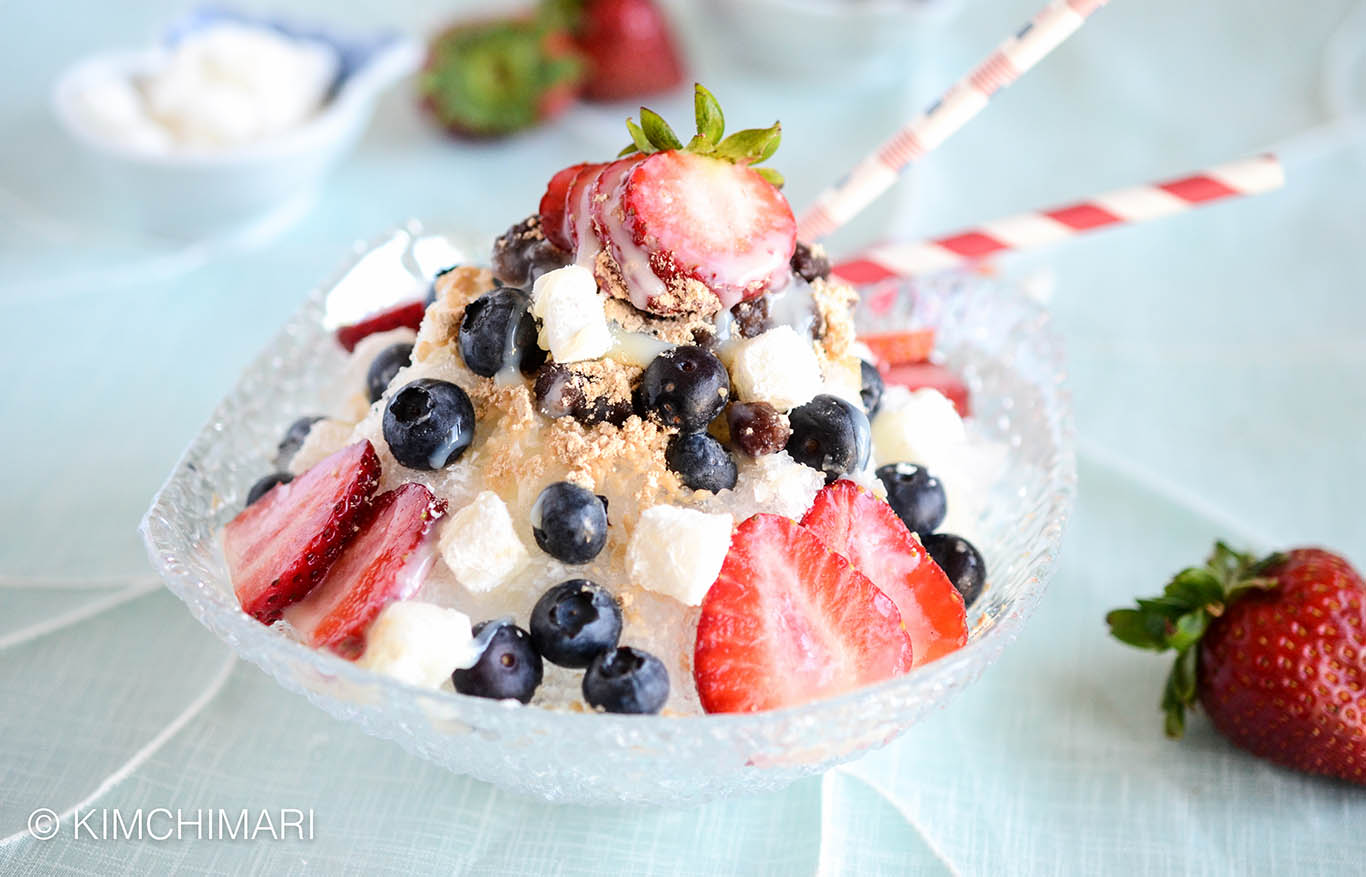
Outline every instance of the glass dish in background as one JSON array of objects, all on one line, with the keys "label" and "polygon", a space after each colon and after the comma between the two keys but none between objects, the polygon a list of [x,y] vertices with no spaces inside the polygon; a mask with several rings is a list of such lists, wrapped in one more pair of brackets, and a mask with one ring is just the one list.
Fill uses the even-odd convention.
[{"label": "glass dish in background", "polygon": [[360,287],[410,297],[459,248],[438,236],[420,236],[415,227],[391,233],[331,285],[311,296],[246,372],[181,458],[141,523],[150,558],[171,589],[201,623],[280,682],[334,715],[448,768],[517,792],[555,801],[680,803],[780,787],[886,743],[972,682],[997,657],[1035,606],[1050,575],[1075,490],[1074,440],[1061,346],[1042,309],[1008,287],[977,277],[956,276],[882,292],[877,313],[860,313],[862,327],[884,331],[915,323],[936,326],[942,360],[966,379],[973,393],[975,428],[1004,447],[1007,466],[974,530],[991,569],[989,587],[969,612],[970,641],[965,648],[902,677],[832,699],[758,714],[676,717],[562,713],[407,686],[300,644],[242,614],[232,591],[218,539],[220,528],[239,511],[248,487],[269,467],[279,436],[294,417],[315,409],[345,357],[331,333],[339,312],[352,311]]}]

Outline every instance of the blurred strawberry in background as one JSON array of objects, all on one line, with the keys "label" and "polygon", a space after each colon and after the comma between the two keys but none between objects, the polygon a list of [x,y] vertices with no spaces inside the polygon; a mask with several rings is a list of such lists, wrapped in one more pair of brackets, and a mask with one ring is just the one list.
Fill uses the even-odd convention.
[{"label": "blurred strawberry in background", "polygon": [[684,81],[684,70],[667,19],[652,0],[562,0],[554,4],[568,20],[571,34],[588,63],[588,72],[582,94],[588,100],[607,101],[639,97],[674,88]]},{"label": "blurred strawberry in background", "polygon": [[552,119],[564,112],[576,98],[604,101],[638,97],[673,88],[684,80],[684,69],[667,20],[652,0],[546,0],[532,11],[505,19],[480,19],[455,24],[433,37],[418,88],[424,107],[446,131],[461,137],[497,138],[525,130]]}]

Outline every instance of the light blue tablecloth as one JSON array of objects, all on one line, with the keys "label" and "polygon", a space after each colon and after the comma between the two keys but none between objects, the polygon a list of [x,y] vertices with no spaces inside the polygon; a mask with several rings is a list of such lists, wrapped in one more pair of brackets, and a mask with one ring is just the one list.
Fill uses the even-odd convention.
[{"label": "light blue tablecloth", "polygon": [[[116,4],[5,4],[0,20],[0,440],[5,472],[0,527],[0,836],[0,867],[6,873],[312,872],[321,873],[1075,873],[1358,874],[1366,857],[1366,791],[1279,771],[1230,748],[1198,718],[1180,745],[1162,739],[1156,707],[1164,668],[1158,659],[1107,643],[1101,615],[1202,554],[1215,536],[1266,545],[1328,543],[1366,565],[1366,296],[1366,147],[1333,118],[1338,89],[1325,55],[1352,2],[1115,0],[1080,36],[1004,95],[837,244],[868,241],[880,224],[929,233],[1282,145],[1290,162],[1291,184],[1280,193],[1106,234],[1004,263],[1009,274],[1054,286],[1053,309],[1068,343],[1082,449],[1080,501],[1057,579],[1025,633],[978,685],[884,751],[779,793],[682,810],[558,808],[524,801],[443,771],[326,716],[230,654],[149,578],[134,528],[153,490],[237,373],[308,290],[336,267],[349,244],[415,215],[438,227],[495,232],[529,209],[552,169],[620,142],[619,108],[577,110],[560,126],[500,145],[457,145],[431,132],[403,89],[385,100],[368,135],[306,218],[280,239],[232,251],[143,240],[91,195],[45,104],[56,71],[86,51],[147,40],[180,4],[143,0]],[[1034,0],[975,0],[926,55],[907,60],[916,87],[785,83],[747,75],[708,39],[699,51],[700,71],[737,121],[784,120],[783,168],[799,205],[1033,11]],[[112,808],[312,808],[312,841],[38,841],[18,834],[35,807],[63,809],[83,800]],[[291,6],[353,25],[397,24],[419,32],[457,4],[306,3]],[[709,30],[693,10],[689,32]]]}]

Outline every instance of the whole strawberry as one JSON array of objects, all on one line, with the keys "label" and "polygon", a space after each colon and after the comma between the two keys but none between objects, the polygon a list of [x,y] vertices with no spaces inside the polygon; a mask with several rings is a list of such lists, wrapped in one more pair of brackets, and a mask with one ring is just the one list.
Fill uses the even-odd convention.
[{"label": "whole strawberry", "polygon": [[585,68],[566,31],[532,17],[464,22],[439,34],[430,44],[427,62],[417,82],[424,106],[446,130],[459,136],[477,138],[503,137],[550,119],[567,109],[581,88]]},{"label": "whole strawberry", "polygon": [[546,0],[542,8],[542,17],[561,23],[569,29],[577,47],[587,60],[588,71],[583,90],[584,98],[595,101],[611,101],[643,96],[669,90],[681,84],[684,79],[683,66],[666,17],[653,0]]},{"label": "whole strawberry", "polygon": [[1176,649],[1177,657],[1162,698],[1168,736],[1179,737],[1184,729],[1184,710],[1198,700],[1216,728],[1236,744],[1261,757],[1300,770],[1366,784],[1366,581],[1344,558],[1318,548],[1300,548],[1258,560],[1218,543],[1206,566],[1184,569],[1168,584],[1160,598],[1137,601],[1137,609],[1116,609],[1106,616],[1112,635],[1128,644],[1157,651]]}]

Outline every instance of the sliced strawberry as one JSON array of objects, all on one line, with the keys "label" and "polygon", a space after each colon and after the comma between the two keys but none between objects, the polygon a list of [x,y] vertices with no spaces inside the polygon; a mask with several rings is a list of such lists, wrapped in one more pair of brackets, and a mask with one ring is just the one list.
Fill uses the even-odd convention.
[{"label": "sliced strawberry", "polygon": [[571,245],[568,249],[581,255],[584,246],[598,246],[592,234],[592,197],[597,179],[607,164],[588,164],[577,173],[571,182],[566,194],[566,206],[564,224],[564,235]]},{"label": "sliced strawberry", "polygon": [[569,235],[566,218],[567,198],[571,184],[583,169],[590,167],[586,162],[562,169],[552,176],[541,199],[539,207],[542,231],[546,238],[563,250],[572,250],[573,242]]},{"label": "sliced strawberry", "polygon": [[584,96],[591,100],[609,101],[649,94],[670,89],[683,81],[683,71],[666,18],[651,0],[586,0],[575,34],[576,44],[589,60],[588,78],[584,85]]},{"label": "sliced strawberry", "polygon": [[784,707],[839,694],[907,672],[912,666],[913,650],[894,602],[811,533],[788,518],[759,513],[738,526],[720,574],[703,600],[694,656],[694,674],[701,704],[707,712],[747,712]]},{"label": "sliced strawberry", "polygon": [[380,461],[370,441],[362,440],[332,454],[289,483],[276,486],[230,521],[224,529],[223,545],[231,581],[244,612],[269,625],[279,618],[283,609],[304,597],[321,580],[354,532],[355,521],[367,507],[379,481]]},{"label": "sliced strawberry", "polygon": [[878,333],[860,336],[858,340],[864,343],[877,358],[879,368],[884,371],[892,366],[926,362],[933,349],[935,334],[933,329],[919,329],[896,332]]},{"label": "sliced strawberry", "polygon": [[801,523],[832,551],[843,556],[895,602],[913,646],[916,667],[962,647],[967,641],[966,615],[962,596],[888,504],[849,480],[839,480],[821,490]]},{"label": "sliced strawberry", "polygon": [[425,305],[421,300],[388,308],[357,323],[339,328],[336,332],[337,340],[347,352],[352,352],[358,342],[369,335],[400,328],[410,328],[418,331],[425,312]]},{"label": "sliced strawberry", "polygon": [[967,417],[971,412],[970,395],[966,384],[949,370],[938,364],[926,362],[893,366],[884,373],[884,380],[887,386],[898,385],[913,390],[928,388],[936,390],[946,396],[954,405],[960,416]]},{"label": "sliced strawberry", "polygon": [[434,540],[427,537],[433,521],[443,515],[446,505],[421,484],[407,483],[376,497],[360,524],[356,534],[319,585],[306,598],[285,610],[284,617],[295,629],[314,648],[327,647],[352,660],[364,651],[364,634],[370,623],[387,604],[410,596],[417,589],[435,557]]},{"label": "sliced strawberry", "polygon": [[[632,236],[631,243],[645,253],[654,274],[672,290],[691,278],[698,280],[711,290],[726,308],[780,286],[790,274],[790,261],[796,246],[796,222],[789,204],[780,191],[748,166],[672,149],[650,155],[631,169],[620,194],[622,216]],[[642,303],[633,296],[636,305],[657,313],[670,314],[669,301]]]},{"label": "sliced strawberry", "polygon": [[645,160],[645,156],[634,154],[605,165],[595,177],[585,203],[589,206],[593,239],[591,245],[603,247],[611,253],[620,276],[616,279],[598,276],[601,288],[620,294],[622,284],[633,303],[647,311],[651,302],[661,297],[665,291],[663,282],[653,274],[647,255],[634,245],[621,200],[626,179],[630,172]]}]

